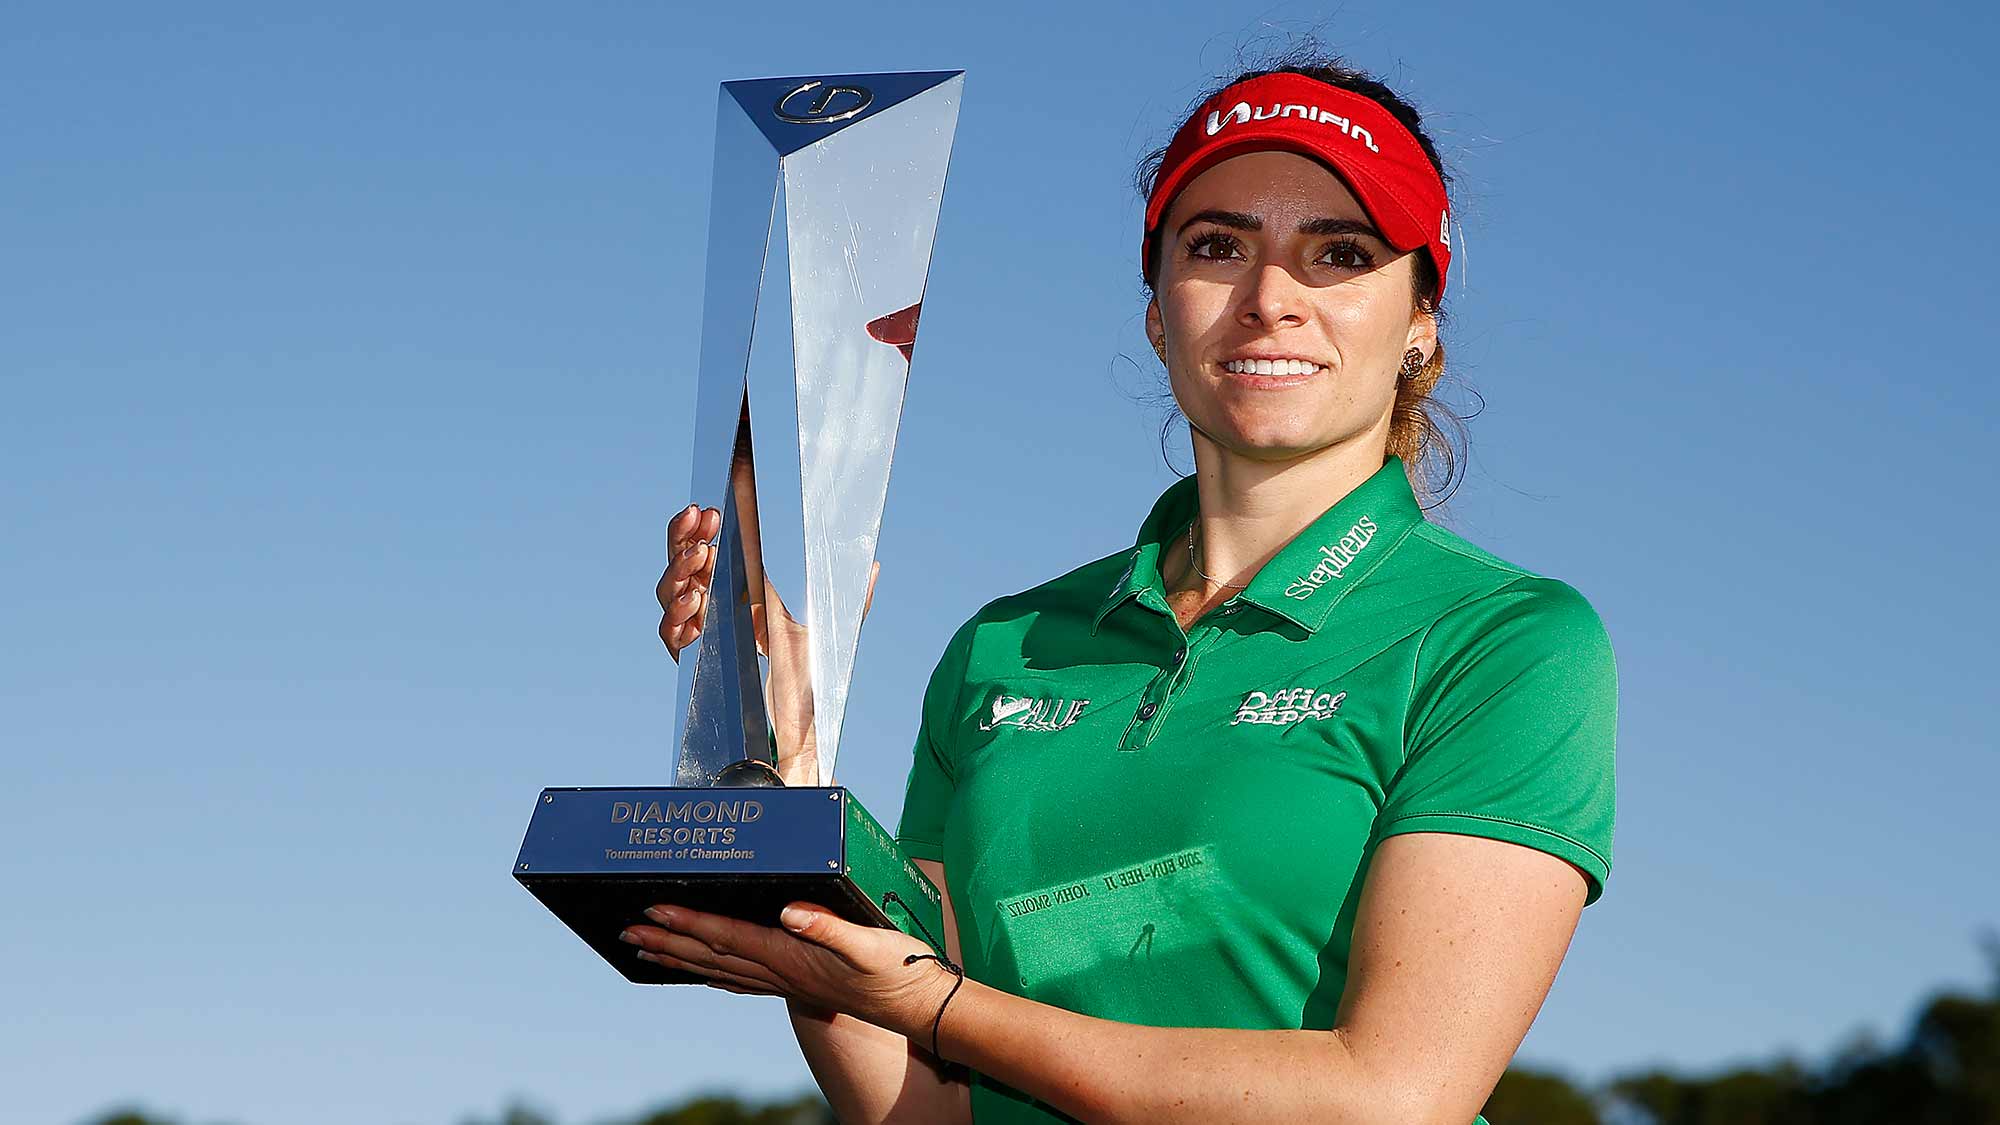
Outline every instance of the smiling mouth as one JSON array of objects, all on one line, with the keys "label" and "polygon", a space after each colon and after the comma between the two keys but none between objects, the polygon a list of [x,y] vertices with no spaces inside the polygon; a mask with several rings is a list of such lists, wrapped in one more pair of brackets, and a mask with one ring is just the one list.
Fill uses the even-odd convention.
[{"label": "smiling mouth", "polygon": [[1227,372],[1240,375],[1273,376],[1296,376],[1316,374],[1324,370],[1322,366],[1305,360],[1293,359],[1261,360],[1231,360],[1219,365]]}]

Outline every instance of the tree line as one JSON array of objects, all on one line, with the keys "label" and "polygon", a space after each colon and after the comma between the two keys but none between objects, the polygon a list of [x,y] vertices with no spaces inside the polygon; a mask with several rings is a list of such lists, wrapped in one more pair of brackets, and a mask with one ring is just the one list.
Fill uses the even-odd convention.
[{"label": "tree line", "polygon": [[[1993,977],[1983,993],[1939,990],[1925,998],[1904,1034],[1886,1045],[1864,1037],[1814,1063],[1784,1055],[1771,1062],[1696,1075],[1653,1068],[1623,1073],[1595,1086],[1580,1084],[1558,1072],[1515,1066],[1506,1071],[1483,1112],[1492,1125],[2000,1125],[2000,934],[1989,932],[1980,941]],[[703,1095],[605,1125],[838,1125],[817,1092],[759,1103],[719,1094]],[[468,1117],[459,1125],[560,1125],[555,1119],[518,1103],[494,1117]],[[179,1121],[123,1107],[92,1118],[86,1125],[182,1125]]]}]

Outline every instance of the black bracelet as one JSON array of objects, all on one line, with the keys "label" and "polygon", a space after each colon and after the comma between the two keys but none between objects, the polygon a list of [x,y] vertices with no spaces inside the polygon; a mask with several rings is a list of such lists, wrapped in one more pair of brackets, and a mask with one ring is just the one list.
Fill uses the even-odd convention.
[{"label": "black bracelet", "polygon": [[940,1052],[938,1045],[938,1033],[943,1013],[965,979],[964,969],[944,956],[935,953],[910,954],[904,958],[904,965],[910,965],[921,959],[933,959],[955,975],[957,979],[938,1010],[933,1022],[931,1042],[931,1053],[941,1062],[946,1062]]},{"label": "black bracelet", "polygon": [[[910,965],[921,959],[934,959],[958,978],[933,1019],[931,1052],[940,1064],[940,1070],[947,1079],[965,1078],[969,1068],[943,1058],[938,1049],[938,1032],[943,1013],[966,977],[963,968],[940,953],[909,954],[904,960],[904,965]],[[916,914],[894,890],[883,892],[881,904],[885,912],[891,903],[898,905],[923,934],[934,949],[942,950],[945,946],[933,937]]]}]

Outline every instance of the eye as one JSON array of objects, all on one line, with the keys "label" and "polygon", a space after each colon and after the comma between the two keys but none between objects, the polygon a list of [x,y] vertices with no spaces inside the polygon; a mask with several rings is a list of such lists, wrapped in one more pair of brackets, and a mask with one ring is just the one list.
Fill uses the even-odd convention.
[{"label": "eye", "polygon": [[[1186,243],[1186,251],[1192,258],[1214,260],[1228,260],[1229,252],[1239,247],[1236,238],[1220,231],[1208,230],[1197,234]],[[1218,254],[1201,252],[1206,248],[1220,248],[1223,253]]]},{"label": "eye", "polygon": [[1375,261],[1374,256],[1358,242],[1352,239],[1343,239],[1332,242],[1321,255],[1322,259],[1330,255],[1335,259],[1332,263],[1337,268],[1348,268],[1362,270],[1373,268]]}]

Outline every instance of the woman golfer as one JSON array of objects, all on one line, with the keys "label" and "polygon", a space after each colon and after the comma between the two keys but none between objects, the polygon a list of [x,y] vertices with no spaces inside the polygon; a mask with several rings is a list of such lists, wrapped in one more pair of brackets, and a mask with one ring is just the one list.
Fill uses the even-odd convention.
[{"label": "woman golfer", "polygon": [[[906,934],[854,925],[803,902],[770,928],[662,904],[625,935],[644,956],[704,975],[719,989],[786,997],[805,1058],[842,1121],[1472,1123],[1542,1005],[1580,917],[1610,874],[1616,677],[1605,629],[1572,587],[1498,559],[1424,518],[1436,434],[1426,402],[1444,367],[1437,320],[1452,247],[1445,178],[1415,111],[1375,80],[1339,65],[1303,65],[1246,74],[1202,102],[1151,168],[1141,262],[1152,295],[1144,321],[1190,429],[1196,472],[1160,495],[1128,548],[985,606],[952,636],[927,686],[898,840],[945,893],[946,963]],[[677,656],[699,627],[720,513],[691,506],[673,519],[674,559],[660,585],[663,637]]]}]

